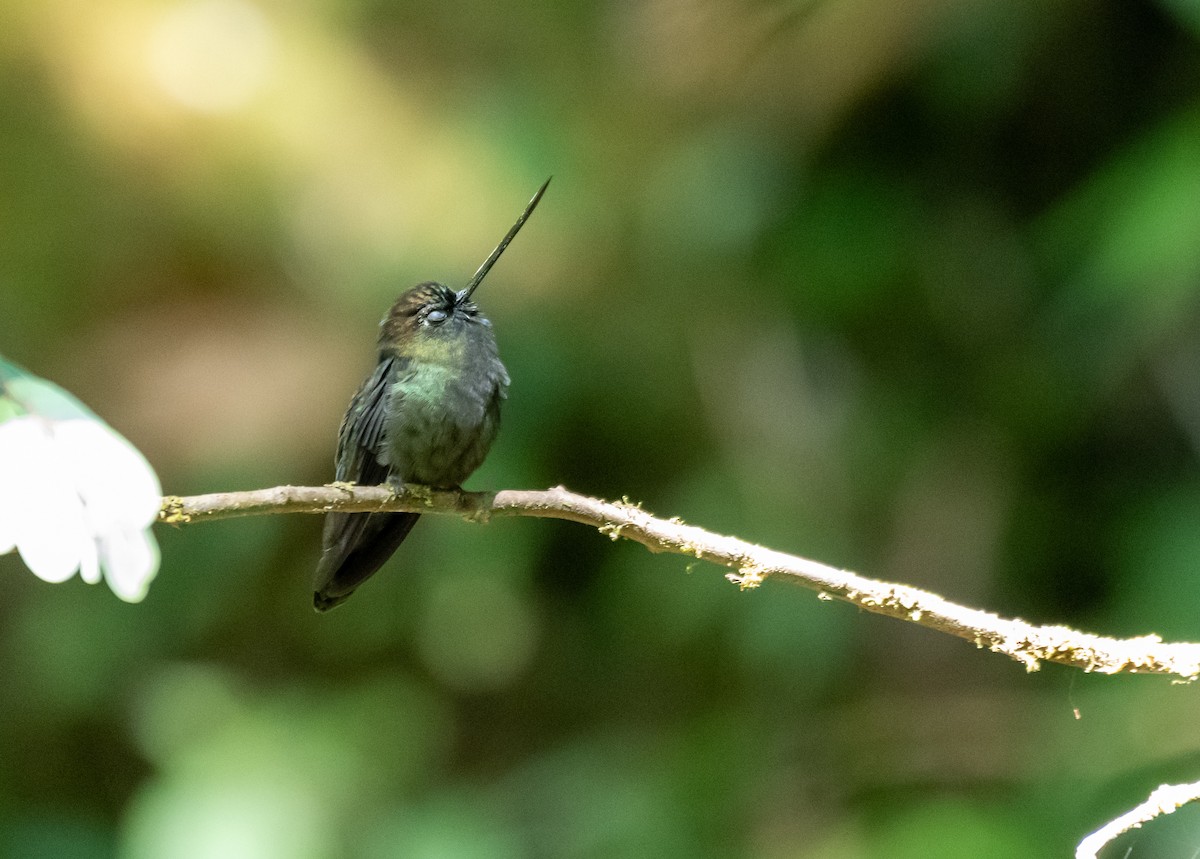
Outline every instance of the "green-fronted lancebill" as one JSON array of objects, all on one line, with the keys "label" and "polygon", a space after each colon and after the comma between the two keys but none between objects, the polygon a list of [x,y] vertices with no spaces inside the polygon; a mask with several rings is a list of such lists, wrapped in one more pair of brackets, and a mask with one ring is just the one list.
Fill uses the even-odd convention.
[{"label": "green-fronted lancebill", "polygon": [[[550,182],[546,181],[532,198],[520,217],[462,290],[454,291],[439,282],[424,282],[401,294],[381,323],[378,364],[351,401],[340,428],[336,460],[336,480],[364,485],[416,483],[438,488],[457,488],[482,463],[498,431],[501,405],[511,380],[499,357],[491,324],[472,300],[473,293],[534,210]],[[326,514],[322,553],[315,576],[314,607],[323,612],[343,602],[395,552],[420,516],[416,513],[330,513]]]}]

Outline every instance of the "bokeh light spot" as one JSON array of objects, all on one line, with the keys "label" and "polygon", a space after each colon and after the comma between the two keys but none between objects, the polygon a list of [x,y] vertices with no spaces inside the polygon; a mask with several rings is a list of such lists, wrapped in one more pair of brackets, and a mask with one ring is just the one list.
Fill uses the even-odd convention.
[{"label": "bokeh light spot", "polygon": [[184,106],[203,113],[226,113],[243,107],[261,92],[271,75],[276,59],[275,30],[259,7],[242,0],[192,0],[176,7],[164,15],[152,32],[148,61],[152,78],[167,94]]}]

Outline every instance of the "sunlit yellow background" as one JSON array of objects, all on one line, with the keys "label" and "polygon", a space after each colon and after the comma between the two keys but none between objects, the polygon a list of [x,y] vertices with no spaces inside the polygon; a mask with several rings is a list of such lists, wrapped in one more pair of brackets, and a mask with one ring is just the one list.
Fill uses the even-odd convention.
[{"label": "sunlit yellow background", "polygon": [[[422,279],[464,284],[547,175],[555,177],[541,206],[478,293],[514,380],[499,440],[472,488],[566,486],[641,501],[650,510],[1010,615],[1107,632],[1200,640],[1200,9],[1194,0],[1139,3],[969,0],[625,0],[532,4],[245,0],[0,2],[0,353],[73,391],[147,454],[172,494],[328,482],[340,415],[372,361],[377,322],[399,291]],[[960,641],[852,610],[780,582],[741,594],[715,568],[657,555],[562,522],[424,520],[388,566],[341,609],[319,617],[310,608],[320,520],[292,515],[160,529],[163,567],[145,604],[126,606],[100,587],[42,584],[10,557],[0,559],[0,857],[304,859],[323,857],[744,857],[814,859],[1067,856],[1079,838],[1165,781],[1200,779],[1200,690],[1154,678],[1102,678],[1051,667],[1036,675]],[[1113,846],[1113,857],[1195,857],[1200,811],[1188,809]]]}]

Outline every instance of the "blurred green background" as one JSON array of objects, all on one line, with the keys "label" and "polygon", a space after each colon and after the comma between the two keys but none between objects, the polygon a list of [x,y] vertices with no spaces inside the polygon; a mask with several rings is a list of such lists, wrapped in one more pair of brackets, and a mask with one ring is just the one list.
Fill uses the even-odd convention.
[{"label": "blurred green background", "polygon": [[[328,482],[341,412],[372,363],[377,322],[399,291],[424,278],[464,284],[547,174],[555,179],[538,211],[479,292],[514,380],[499,440],[471,488],[566,486],[644,502],[649,510],[1010,615],[1102,632],[1200,640],[1200,2],[634,0],[529,4],[242,0],[0,2],[0,352],[74,392],[147,454],[172,494]],[[12,557],[0,558],[0,857],[481,857],[760,857],[764,859],[1069,856],[1079,838],[1165,782],[1200,779],[1200,689],[1157,678],[1101,678],[1050,666],[1037,675],[955,639],[825,602],[782,582],[741,594],[713,567],[649,553],[569,523],[509,519],[483,527],[427,516],[386,569],[337,612],[317,617],[309,604],[321,522],[296,515],[161,529],[163,568],[144,605],[125,606],[103,588],[40,583]],[[1114,845],[1114,857],[1190,857],[1200,845],[1200,810],[1187,809]]]}]

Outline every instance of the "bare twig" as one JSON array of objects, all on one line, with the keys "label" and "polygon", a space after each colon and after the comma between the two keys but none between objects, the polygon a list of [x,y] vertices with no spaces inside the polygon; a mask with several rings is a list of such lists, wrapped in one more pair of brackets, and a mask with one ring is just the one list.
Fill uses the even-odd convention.
[{"label": "bare twig", "polygon": [[1136,828],[1160,816],[1171,814],[1179,808],[1200,798],[1200,781],[1188,784],[1176,785],[1161,785],[1150,794],[1146,801],[1111,821],[1082,840],[1076,850],[1076,859],[1096,859],[1100,850],[1119,835]]},{"label": "bare twig", "polygon": [[1100,673],[1147,673],[1173,675],[1190,681],[1200,675],[1200,643],[1167,643],[1154,634],[1128,639],[1102,637],[1059,626],[1040,626],[955,604],[931,592],[900,584],[887,583],[690,526],[675,518],[664,521],[625,500],[615,503],[579,495],[558,487],[543,491],[457,492],[410,486],[398,494],[387,488],[335,484],[324,487],[284,487],[181,498],[173,495],[164,499],[159,521],[173,524],[272,513],[295,513],[411,511],[450,514],[481,522],[495,516],[524,516],[564,519],[592,526],[612,539],[626,538],[657,552],[671,552],[719,564],[733,570],[726,577],[744,589],[756,587],[769,576],[787,577],[817,592],[820,598],[843,600],[867,611],[912,622],[971,641],[977,646],[1008,656],[1034,672],[1044,660]]}]

